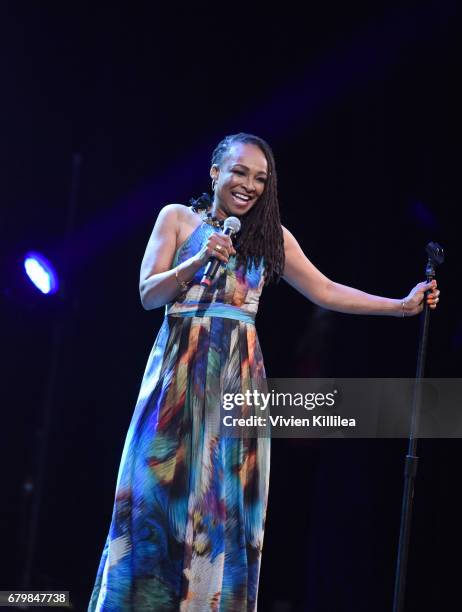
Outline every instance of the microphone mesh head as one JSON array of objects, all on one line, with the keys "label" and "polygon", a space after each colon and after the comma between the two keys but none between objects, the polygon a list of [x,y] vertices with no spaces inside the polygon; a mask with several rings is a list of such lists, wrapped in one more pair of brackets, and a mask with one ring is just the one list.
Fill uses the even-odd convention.
[{"label": "microphone mesh head", "polygon": [[232,217],[227,217],[224,222],[224,230],[230,229],[233,233],[238,233],[241,227],[241,223],[240,220],[236,217],[230,216]]}]

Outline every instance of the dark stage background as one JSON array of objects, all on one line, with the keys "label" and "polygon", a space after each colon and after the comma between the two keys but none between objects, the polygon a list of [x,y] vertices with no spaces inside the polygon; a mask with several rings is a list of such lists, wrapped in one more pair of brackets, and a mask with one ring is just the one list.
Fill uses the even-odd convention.
[{"label": "dark stage background", "polygon": [[[437,274],[443,299],[432,317],[427,376],[460,377],[462,349],[459,259],[460,156],[458,82],[460,78],[460,27],[455,2],[433,2],[297,5],[209,4],[1,2],[1,171],[2,419],[1,590],[19,586],[24,564],[24,485],[37,463],[37,445],[49,371],[53,323],[64,321],[32,587],[70,590],[77,610],[85,610],[109,524],[118,463],[147,357],[164,313],[142,311],[138,295],[139,264],[159,208],[169,202],[186,202],[209,188],[209,159],[214,145],[227,133],[254,131],[272,144],[278,167],[282,218],[316,266],[333,279],[383,296],[404,297],[423,276],[425,243],[435,239],[445,247],[447,261]],[[270,495],[260,589],[261,611],[378,612],[391,610],[406,441],[273,441]],[[269,376],[414,376],[418,320],[348,316],[321,311],[283,283],[264,290],[257,326]],[[406,609],[411,612],[460,610],[460,443],[457,439],[421,442]],[[23,253],[38,248],[55,260],[65,278],[65,299],[43,298],[29,286],[21,268]],[[80,158],[80,181],[73,230],[65,239],[72,161]]]}]

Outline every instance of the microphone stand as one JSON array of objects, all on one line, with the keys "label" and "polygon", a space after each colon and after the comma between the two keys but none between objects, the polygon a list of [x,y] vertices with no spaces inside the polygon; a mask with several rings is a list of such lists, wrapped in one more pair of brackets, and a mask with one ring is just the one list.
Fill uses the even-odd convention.
[{"label": "microphone stand", "polygon": [[[418,463],[417,450],[417,439],[419,424],[421,401],[421,382],[424,375],[428,335],[430,310],[426,301],[427,292],[425,292],[424,309],[421,316],[421,322],[416,374],[413,393],[411,423],[408,451],[405,461],[404,476],[404,488],[402,504],[401,519],[393,604],[393,612],[403,612],[404,608],[406,577],[409,552],[410,535],[414,495],[414,489]],[[435,266],[444,262],[444,255],[442,247],[436,243],[431,242],[425,247],[428,258],[426,269],[426,276],[428,283],[435,278]]]}]

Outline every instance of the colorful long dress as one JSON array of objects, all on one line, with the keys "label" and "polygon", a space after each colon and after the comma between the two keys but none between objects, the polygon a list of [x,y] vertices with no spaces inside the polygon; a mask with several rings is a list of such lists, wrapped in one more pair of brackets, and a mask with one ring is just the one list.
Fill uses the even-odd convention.
[{"label": "colorful long dress", "polygon": [[[252,267],[245,275],[232,256],[226,269],[209,289],[200,286],[203,269],[198,271],[187,291],[166,307],[166,315],[149,357],[140,392],[125,444],[118,476],[112,520],[88,611],[154,611],[158,612],[253,611],[256,607],[268,490],[270,442],[268,438],[230,438],[220,434],[220,408],[224,392],[234,393],[263,388],[264,366],[254,322],[264,281],[263,267]],[[196,254],[216,228],[202,222],[175,254],[174,265]]]}]

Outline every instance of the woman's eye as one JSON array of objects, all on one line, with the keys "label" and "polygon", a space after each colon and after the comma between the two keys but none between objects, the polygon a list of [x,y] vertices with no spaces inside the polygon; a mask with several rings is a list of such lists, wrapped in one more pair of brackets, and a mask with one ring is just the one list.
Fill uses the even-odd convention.
[{"label": "woman's eye", "polygon": [[[232,172],[240,176],[244,176],[247,174],[243,171],[238,169],[233,169]],[[257,177],[256,180],[263,184],[266,184],[267,180],[267,178],[265,177]]]}]

